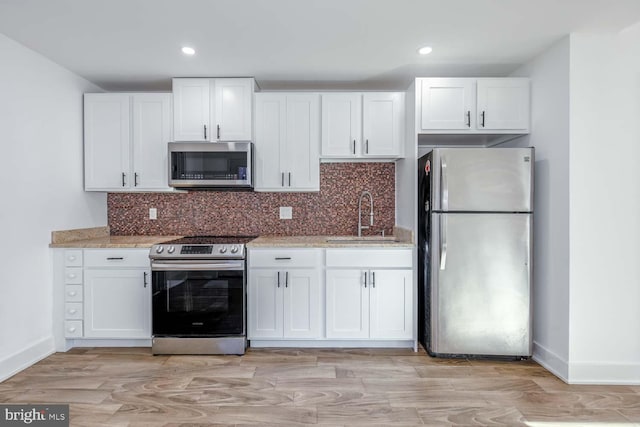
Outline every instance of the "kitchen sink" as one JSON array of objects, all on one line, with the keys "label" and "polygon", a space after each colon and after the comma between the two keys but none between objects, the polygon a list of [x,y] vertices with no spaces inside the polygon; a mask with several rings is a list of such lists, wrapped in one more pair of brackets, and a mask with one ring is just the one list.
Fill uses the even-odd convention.
[{"label": "kitchen sink", "polygon": [[393,243],[400,243],[401,241],[395,238],[371,237],[355,237],[351,238],[347,237],[340,238],[331,238],[326,240],[327,243],[335,243],[351,245],[354,244],[358,245],[363,244],[370,244]]}]

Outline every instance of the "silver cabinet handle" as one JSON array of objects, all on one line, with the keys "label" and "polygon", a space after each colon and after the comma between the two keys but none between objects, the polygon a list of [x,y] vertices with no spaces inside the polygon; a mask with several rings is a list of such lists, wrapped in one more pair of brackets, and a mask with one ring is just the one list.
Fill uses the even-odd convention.
[{"label": "silver cabinet handle", "polygon": [[204,134],[204,140],[208,139],[207,138],[207,128],[206,123],[204,126],[203,124]]},{"label": "silver cabinet handle", "polygon": [[143,272],[143,279],[144,287],[146,288],[148,284],[147,278],[148,274],[147,272]]},{"label": "silver cabinet handle", "polygon": [[440,265],[440,270],[446,270],[447,246],[447,218],[445,213],[441,217],[440,222],[441,234],[440,238],[441,242]]},{"label": "silver cabinet handle", "polygon": [[125,181],[126,175],[123,171],[122,174],[122,187],[125,187],[126,183]]},{"label": "silver cabinet handle", "polygon": [[365,154],[368,154],[369,143],[367,138],[366,140],[365,145]]},{"label": "silver cabinet handle", "polygon": [[470,129],[471,125],[471,119],[470,110],[468,110],[467,113],[467,125]]},{"label": "silver cabinet handle", "polygon": [[291,260],[291,257],[275,257],[275,260]]},{"label": "silver cabinet handle", "polygon": [[284,187],[284,172],[281,172],[281,186]]},{"label": "silver cabinet handle", "polygon": [[371,272],[372,277],[371,281],[371,285],[374,289],[375,287],[375,272]]},{"label": "silver cabinet handle", "polygon": [[217,128],[217,139],[220,139],[220,126],[218,123]]},{"label": "silver cabinet handle", "polygon": [[448,211],[448,182],[447,165],[446,158],[443,156],[441,159],[441,207],[443,211]]},{"label": "silver cabinet handle", "polygon": [[354,138],[353,143],[353,153],[355,156],[356,152],[356,141]]},{"label": "silver cabinet handle", "polygon": [[139,175],[136,171],[134,174],[134,186],[138,187],[138,181]]},{"label": "silver cabinet handle", "polygon": [[288,279],[289,277],[288,272],[289,271],[285,272],[285,287],[288,287]]},{"label": "silver cabinet handle", "polygon": [[288,175],[288,186],[291,187],[291,172],[289,172]]},{"label": "silver cabinet handle", "polygon": [[107,257],[107,260],[124,260],[124,257]]},{"label": "silver cabinet handle", "polygon": [[482,111],[481,116],[481,125],[484,129],[485,125],[485,111]]},{"label": "silver cabinet handle", "polygon": [[367,288],[367,274],[368,274],[365,270],[364,275],[364,287]]},{"label": "silver cabinet handle", "polygon": [[279,289],[280,285],[280,273],[278,270],[277,275],[277,286]]}]

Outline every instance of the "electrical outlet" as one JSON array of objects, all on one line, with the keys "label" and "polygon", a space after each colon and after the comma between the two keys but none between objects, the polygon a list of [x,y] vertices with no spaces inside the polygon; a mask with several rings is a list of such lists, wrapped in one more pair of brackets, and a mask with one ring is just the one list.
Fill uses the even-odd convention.
[{"label": "electrical outlet", "polygon": [[280,219],[292,219],[292,207],[280,207]]},{"label": "electrical outlet", "polygon": [[157,218],[157,208],[149,208],[149,219],[152,220],[156,220]]}]

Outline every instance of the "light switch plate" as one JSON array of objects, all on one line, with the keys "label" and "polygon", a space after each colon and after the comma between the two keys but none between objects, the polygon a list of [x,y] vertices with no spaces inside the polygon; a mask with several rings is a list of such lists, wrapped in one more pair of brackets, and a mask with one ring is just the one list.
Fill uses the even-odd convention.
[{"label": "light switch plate", "polygon": [[292,207],[280,207],[280,219],[292,219]]},{"label": "light switch plate", "polygon": [[152,220],[156,220],[157,218],[157,208],[149,208],[149,219]]}]

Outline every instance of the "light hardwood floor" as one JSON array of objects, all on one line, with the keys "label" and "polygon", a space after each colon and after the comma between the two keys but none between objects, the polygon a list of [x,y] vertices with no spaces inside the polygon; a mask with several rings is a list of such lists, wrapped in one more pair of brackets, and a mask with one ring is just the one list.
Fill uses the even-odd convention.
[{"label": "light hardwood floor", "polygon": [[333,426],[496,425],[545,427],[606,426],[640,426],[640,386],[571,386],[564,383],[532,361],[510,362],[435,359],[409,350],[372,349],[288,349],[250,350],[243,356],[152,356],[147,348],[76,349],[53,355],[0,384],[0,403],[70,403],[72,426],[244,426],[329,425]]}]

